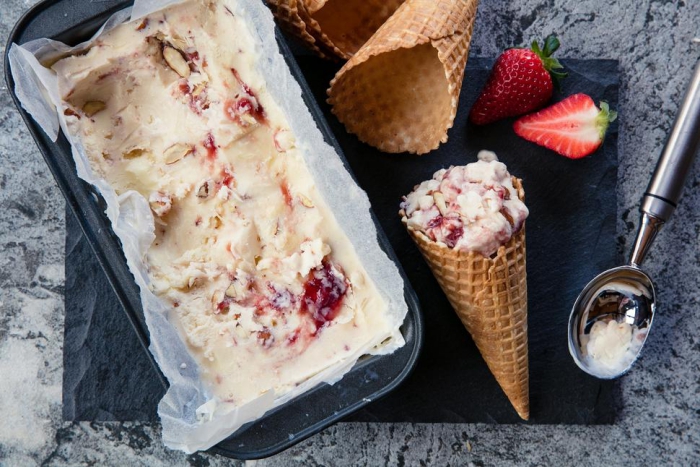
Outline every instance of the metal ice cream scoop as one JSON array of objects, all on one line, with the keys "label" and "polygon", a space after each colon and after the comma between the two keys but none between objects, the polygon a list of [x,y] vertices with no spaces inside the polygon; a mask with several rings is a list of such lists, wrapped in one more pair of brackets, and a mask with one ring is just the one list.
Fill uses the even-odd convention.
[{"label": "metal ice cream scoop", "polygon": [[[700,61],[698,63],[672,131],[657,165],[652,179],[642,200],[640,210],[642,214],[639,229],[628,266],[622,266],[601,273],[588,283],[575,302],[570,316],[568,334],[569,350],[576,364],[584,371],[599,378],[613,379],[627,372],[636,360],[646,340],[653,321],[656,304],[655,290],[650,278],[640,267],[656,235],[662,226],[671,216],[679,200],[684,183],[700,143]],[[632,338],[638,340],[628,351],[627,358],[621,358],[618,365],[601,366],[596,356],[581,349],[591,337],[591,329],[597,321],[608,322],[614,320],[624,328],[624,322],[636,330]]]}]

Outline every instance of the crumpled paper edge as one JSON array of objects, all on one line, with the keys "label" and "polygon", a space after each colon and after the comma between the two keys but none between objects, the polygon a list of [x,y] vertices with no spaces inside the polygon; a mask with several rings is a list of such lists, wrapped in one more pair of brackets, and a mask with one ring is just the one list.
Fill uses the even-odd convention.
[{"label": "crumpled paper edge", "polygon": [[226,404],[217,404],[199,378],[197,364],[189,354],[176,329],[167,319],[168,309],[148,288],[149,280],[143,259],[154,238],[153,219],[148,203],[139,193],[131,191],[118,196],[108,183],[93,173],[81,142],[68,133],[64,116],[55,110],[61,106],[57,77],[39,62],[84,49],[100,34],[129,19],[135,20],[184,0],[136,0],[134,7],[115,13],[91,39],[73,48],[44,37],[20,46],[13,43],[9,52],[10,68],[16,85],[15,92],[22,106],[54,142],[60,128],[69,140],[79,177],[96,187],[107,203],[106,213],[116,235],[120,238],[129,268],[140,288],[144,314],[151,337],[150,350],[171,385],[158,407],[163,427],[163,440],[166,445],[189,453],[210,447],[226,438],[243,425],[323,382],[333,384],[342,378],[363,354],[388,354],[405,344],[399,329],[408,311],[404,296],[404,283],[396,266],[378,245],[376,227],[370,216],[370,205],[366,194],[355,183],[334,149],[326,143],[302,97],[301,89],[291,74],[277,45],[271,12],[258,0],[224,0],[236,14],[243,17],[259,50],[258,72],[266,78],[267,90],[284,113],[315,182],[341,227],[353,244],[360,259],[388,306],[387,317],[393,330],[391,341],[381,347],[377,341],[354,356],[332,366],[300,384],[293,390],[276,398],[273,390],[242,406],[232,408]]}]

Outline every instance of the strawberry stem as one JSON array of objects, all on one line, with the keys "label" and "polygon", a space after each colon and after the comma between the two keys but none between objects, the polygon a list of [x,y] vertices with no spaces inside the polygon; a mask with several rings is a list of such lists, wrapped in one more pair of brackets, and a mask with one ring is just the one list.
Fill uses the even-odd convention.
[{"label": "strawberry stem", "polygon": [[555,34],[551,34],[544,40],[544,47],[542,50],[537,42],[533,40],[531,48],[540,58],[546,70],[550,73],[553,82],[556,88],[560,90],[560,80],[568,76],[568,73],[560,71],[564,68],[558,60],[551,55],[560,47],[560,42]]},{"label": "strawberry stem", "polygon": [[598,129],[600,136],[601,141],[604,140],[607,129],[610,123],[616,120],[618,114],[615,110],[611,110],[608,103],[604,101],[600,101],[600,111],[596,119],[596,125]]},{"label": "strawberry stem", "polygon": [[553,33],[545,39],[544,54],[547,56],[551,56],[560,46],[560,42],[557,37]]}]

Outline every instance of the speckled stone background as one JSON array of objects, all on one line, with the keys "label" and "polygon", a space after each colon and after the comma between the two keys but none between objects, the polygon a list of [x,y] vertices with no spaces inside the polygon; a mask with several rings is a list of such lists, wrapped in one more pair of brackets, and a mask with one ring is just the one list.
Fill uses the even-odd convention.
[{"label": "speckled stone background", "polygon": [[[583,427],[539,426],[339,424],[277,456],[249,464],[270,465],[594,465],[660,464],[697,465],[700,461],[700,321],[700,158],[694,165],[686,183],[684,198],[669,225],[661,232],[645,266],[657,283],[661,305],[646,352],[633,371],[621,380],[623,402],[618,422],[612,426]],[[64,201],[14,107],[0,75],[0,353],[0,465],[225,465],[237,463],[205,454],[188,456],[162,448],[158,424],[126,423],[64,423],[61,416],[61,378],[64,304]],[[636,230],[638,204],[671,125],[687,82],[700,54],[700,2],[658,0],[482,0],[477,17],[472,54],[494,57],[501,49],[558,31],[563,43],[560,55],[575,58],[616,58],[622,67],[620,109],[622,115],[618,199],[620,249],[628,250]],[[1,0],[0,5],[0,41],[3,45],[12,25],[34,0]]]}]

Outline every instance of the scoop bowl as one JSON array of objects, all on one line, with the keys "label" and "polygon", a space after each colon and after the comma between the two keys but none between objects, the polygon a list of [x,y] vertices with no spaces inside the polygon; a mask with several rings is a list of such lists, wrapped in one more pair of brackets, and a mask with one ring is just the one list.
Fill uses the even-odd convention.
[{"label": "scoop bowl", "polygon": [[[648,251],[661,227],[669,220],[680,199],[685,180],[690,172],[693,160],[700,147],[700,60],[696,66],[676,120],[641,203],[641,217],[637,235],[628,266],[622,266],[604,272],[593,279],[583,290],[574,304],[569,321],[569,350],[575,362],[584,371],[601,379],[613,379],[627,372],[636,360],[646,341],[655,314],[656,298],[652,280],[640,268]],[[596,325],[595,342],[591,340],[591,330],[595,324],[602,321],[608,324],[606,329]],[[620,326],[608,325],[613,319]]]},{"label": "scoop bowl", "polygon": [[[656,306],[656,296],[653,284],[649,276],[636,266],[621,266],[603,272],[590,281],[583,290],[573,306],[569,321],[569,350],[577,366],[590,375],[603,379],[614,379],[629,371],[641,352],[652,324]],[[600,366],[587,357],[584,350],[586,337],[590,335],[593,324],[599,321],[607,322],[612,320],[630,325],[638,330],[638,336],[644,338],[640,345],[631,346],[634,357],[623,362],[623,366],[613,369]]]}]

